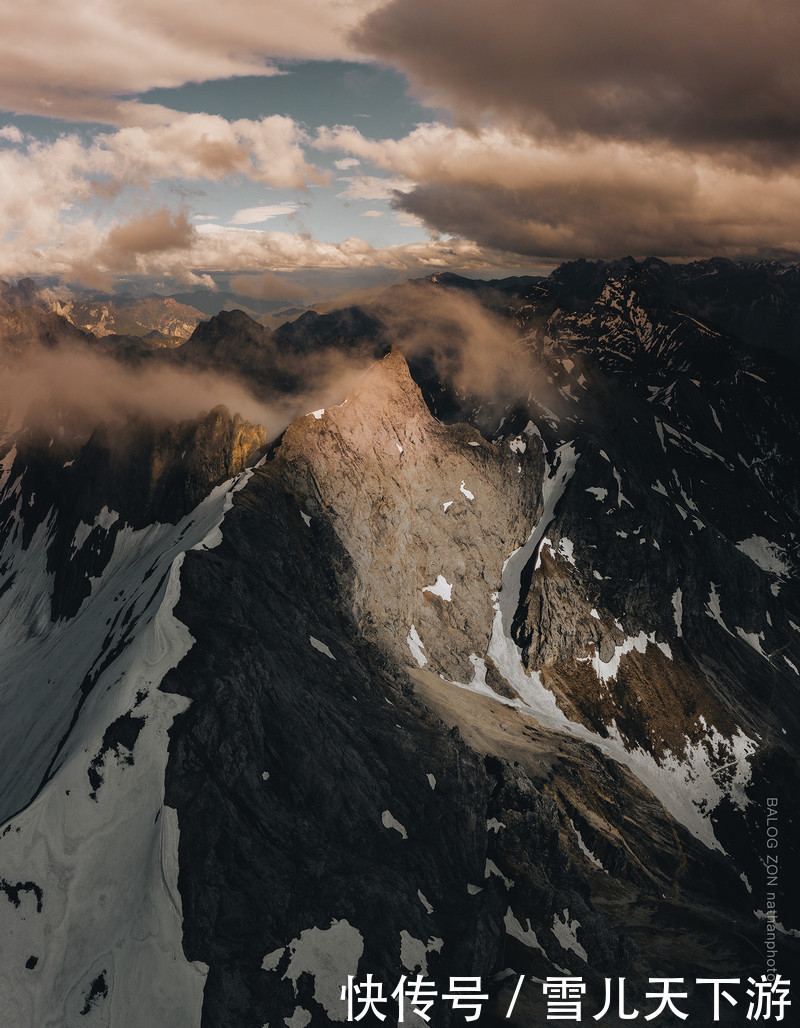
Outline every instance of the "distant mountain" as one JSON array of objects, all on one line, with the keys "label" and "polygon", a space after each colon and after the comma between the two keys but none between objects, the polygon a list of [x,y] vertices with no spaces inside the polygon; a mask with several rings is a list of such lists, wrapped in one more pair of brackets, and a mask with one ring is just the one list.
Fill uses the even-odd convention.
[{"label": "distant mountain", "polygon": [[115,301],[111,300],[80,302],[72,301],[50,301],[49,308],[81,329],[92,333],[99,338],[113,334],[136,337],[159,337],[163,340],[162,345],[174,345],[187,339],[203,317],[202,311],[178,302],[169,297],[150,297]]},{"label": "distant mountain", "polygon": [[[10,1025],[328,1026],[347,1020],[346,984],[383,983],[387,1024],[401,1023],[391,991],[421,975],[436,989],[431,1025],[464,1024],[447,998],[453,977],[481,979],[481,1025],[531,1026],[548,1019],[543,984],[579,978],[583,1016],[616,1027],[655,1013],[652,979],[672,979],[687,1025],[750,1025],[749,983],[776,968],[790,980],[786,1023],[799,1003],[800,888],[791,870],[800,851],[800,538],[798,364],[752,328],[726,332],[723,295],[735,310],[770,310],[769,294],[745,297],[747,275],[777,283],[772,328],[791,349],[791,269],[707,263],[680,268],[630,261],[568,263],[544,281],[479,284],[438,275],[392,292],[392,301],[304,315],[272,332],[240,312],[219,312],[179,347],[142,356],[151,368],[223,370],[251,383],[261,398],[314,398],[328,369],[373,362],[336,405],[311,407],[277,438],[218,407],[189,421],[135,418],[76,433],[65,411],[21,427],[0,446],[0,961]],[[404,356],[394,310],[423,322]],[[468,341],[469,318],[483,315],[501,333]],[[720,1014],[715,1020],[713,987],[697,979],[730,979]],[[437,296],[445,299],[445,333],[431,322]]]}]

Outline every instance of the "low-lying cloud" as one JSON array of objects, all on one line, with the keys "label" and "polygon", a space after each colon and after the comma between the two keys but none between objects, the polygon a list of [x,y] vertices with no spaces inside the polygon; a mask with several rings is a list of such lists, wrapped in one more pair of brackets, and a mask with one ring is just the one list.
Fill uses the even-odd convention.
[{"label": "low-lying cloud", "polygon": [[180,366],[159,360],[132,367],[85,347],[64,344],[54,349],[33,348],[4,370],[0,399],[0,428],[5,424],[6,439],[24,425],[52,432],[63,419],[85,437],[100,423],[123,424],[133,419],[180,421],[193,419],[221,404],[253,424],[264,425],[269,439],[277,437],[292,419],[318,407],[340,403],[369,364],[340,355],[329,355],[306,362],[294,362],[302,383],[294,392],[263,400],[232,369],[230,373]]}]

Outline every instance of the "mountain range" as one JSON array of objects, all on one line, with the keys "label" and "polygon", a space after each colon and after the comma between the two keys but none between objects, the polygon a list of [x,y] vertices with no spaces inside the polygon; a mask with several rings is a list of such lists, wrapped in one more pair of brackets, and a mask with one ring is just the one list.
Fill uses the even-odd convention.
[{"label": "mountain range", "polygon": [[[713,260],[684,265],[628,259],[564,264],[546,279],[471,280],[444,273],[394,287],[360,305],[301,316],[272,330],[235,309],[199,320],[186,341],[166,322],[170,345],[155,345],[116,315],[102,323],[42,310],[30,285],[5,286],[0,307],[0,372],[9,383],[0,412],[0,993],[7,1026],[313,1026],[346,1021],[342,987],[373,975],[389,995],[404,975],[437,984],[432,1025],[465,1023],[447,994],[452,977],[480,978],[483,1025],[544,1023],[547,979],[580,978],[587,1021],[625,978],[625,1008],[653,1013],[650,979],[682,979],[675,1004],[697,1025],[748,1023],[748,978],[800,968],[800,889],[791,871],[798,852],[800,635],[798,438],[800,274],[795,266]],[[178,401],[212,381],[247,392],[252,410],[210,405],[187,414]],[[714,1018],[712,988],[697,979],[740,979]],[[626,1022],[615,992],[602,1024]],[[126,399],[98,397],[113,379],[126,384]],[[173,382],[175,407],[150,394]],[[685,1023],[668,1009],[658,1024]]]}]

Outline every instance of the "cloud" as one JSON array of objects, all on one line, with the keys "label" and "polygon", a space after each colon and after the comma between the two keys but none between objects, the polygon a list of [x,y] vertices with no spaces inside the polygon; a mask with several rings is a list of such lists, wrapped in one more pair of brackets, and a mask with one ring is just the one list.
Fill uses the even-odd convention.
[{"label": "cloud", "polygon": [[668,3],[643,4],[638,0],[502,0],[490,6],[478,0],[394,0],[369,14],[353,37],[365,52],[403,68],[430,103],[449,108],[467,120],[515,124],[541,138],[587,134],[602,140],[663,141],[693,149],[748,149],[754,159],[774,160],[781,153],[797,156],[800,150],[800,9],[794,0],[672,0]]},{"label": "cloud", "polygon": [[140,126],[122,128],[115,132],[98,135],[87,151],[88,159],[109,175],[126,181],[177,178],[218,181],[235,174],[277,188],[305,188],[309,182],[321,184],[327,181],[328,176],[306,162],[303,148],[307,141],[306,133],[289,117],[274,115],[256,120],[244,119],[229,121],[219,116],[204,114],[177,115],[168,123],[147,128]]},{"label": "cloud", "polygon": [[[337,195],[337,198],[346,199],[369,200],[383,200],[392,199],[397,192],[412,189],[415,183],[412,178],[400,177],[359,176],[343,178],[349,185]],[[347,147],[339,143],[340,132],[333,133],[323,129],[317,144],[320,148],[325,148],[325,141],[329,139],[337,139],[336,146]],[[386,163],[385,167],[390,167],[390,163]]]},{"label": "cloud", "polygon": [[436,284],[416,281],[387,290],[368,306],[369,313],[381,323],[383,340],[397,346],[408,359],[415,359],[419,366],[433,370],[436,382],[452,388],[463,398],[467,396],[490,402],[500,401],[503,405],[526,401],[531,390],[535,388],[537,398],[553,410],[559,411],[564,403],[548,381],[532,351],[521,345],[519,331],[511,321],[496,315],[470,293]]},{"label": "cloud", "polygon": [[270,355],[286,380],[296,382],[292,392],[266,394],[235,374],[180,365],[162,354],[139,366],[130,366],[82,345],[64,344],[51,349],[32,347],[3,368],[3,391],[0,395],[0,423],[7,435],[23,424],[53,432],[55,421],[67,421],[76,432],[88,436],[100,422],[123,424],[134,418],[176,421],[192,419],[220,404],[255,424],[264,425],[269,439],[277,437],[293,419],[315,409],[341,402],[373,358],[335,352],[311,353],[299,356],[293,350],[282,356],[275,347]]},{"label": "cloud", "polygon": [[13,125],[8,125],[0,128],[0,140],[14,144],[21,144],[23,141],[23,136],[19,128]]},{"label": "cloud", "polygon": [[422,125],[400,140],[369,140],[352,127],[320,131],[316,146],[352,152],[403,181],[405,187],[394,191],[394,206],[436,230],[470,239],[479,247],[531,257],[606,257],[627,254],[691,257],[716,254],[796,257],[800,252],[800,177],[797,166],[770,169],[749,163],[739,165],[662,144],[641,144],[588,138],[539,141],[518,130],[495,128],[472,131],[435,124]]},{"label": "cloud", "polygon": [[297,210],[298,203],[289,202],[248,208],[237,211],[230,220],[231,225],[244,225],[262,223],[276,217],[292,214]]},{"label": "cloud", "polygon": [[383,216],[383,212],[375,210],[370,210],[361,212],[361,216],[364,217],[378,218]]},{"label": "cloud", "polygon": [[352,167],[358,166],[361,162],[357,159],[353,158],[344,158],[334,162],[335,167],[340,170],[346,170]]},{"label": "cloud", "polygon": [[174,214],[165,207],[150,214],[135,218],[115,227],[109,231],[102,249],[106,262],[119,261],[125,264],[126,258],[157,253],[172,249],[183,249],[191,244],[194,234],[193,228],[188,222],[185,209]]},{"label": "cloud", "polygon": [[230,281],[230,290],[240,295],[258,299],[294,301],[292,300],[307,300],[310,292],[309,287],[271,272],[266,272],[259,275],[242,275],[234,276]]},{"label": "cloud", "polygon": [[189,11],[183,0],[139,0],[134,5],[121,0],[76,4],[63,0],[48,0],[46,14],[39,5],[3,3],[3,31],[0,35],[0,94],[4,110],[118,124],[143,123],[160,112],[148,105],[119,99],[155,88],[246,75],[268,76],[278,73],[275,59],[353,59],[357,55],[346,34],[376,4],[377,0],[296,0],[290,6],[279,0],[231,0],[223,5],[213,0],[194,0]]},{"label": "cloud", "polygon": [[235,174],[271,187],[304,189],[310,183],[325,181],[325,175],[306,162],[304,155],[305,133],[289,118],[281,116],[232,122],[210,115],[181,115],[169,124],[146,128],[139,126],[99,134],[88,144],[76,135],[65,135],[50,143],[28,138],[26,146],[0,150],[0,221],[5,231],[0,243],[0,266],[4,274],[27,273],[58,274],[70,269],[83,256],[86,268],[89,255],[99,249],[114,217],[114,198],[120,196],[119,210],[132,205],[131,194],[145,194],[156,181],[216,181]]}]

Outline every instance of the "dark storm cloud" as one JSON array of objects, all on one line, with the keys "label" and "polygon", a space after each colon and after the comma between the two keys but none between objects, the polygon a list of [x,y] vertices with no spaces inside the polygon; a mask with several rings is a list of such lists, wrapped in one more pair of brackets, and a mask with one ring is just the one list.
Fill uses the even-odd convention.
[{"label": "dark storm cloud", "polygon": [[630,0],[501,0],[491,5],[479,0],[395,0],[367,17],[355,37],[364,50],[402,67],[425,95],[467,119],[498,115],[537,132],[559,135],[583,132],[603,138],[648,140],[657,139],[688,147],[748,147],[754,156],[762,146],[771,160],[782,151],[794,154],[800,149],[800,8],[795,0],[672,0],[665,2]]},{"label": "dark storm cloud", "polygon": [[557,258],[607,258],[625,254],[640,256],[656,254],[664,258],[745,255],[794,260],[800,252],[800,219],[797,214],[798,189],[791,189],[792,197],[775,197],[773,205],[759,201],[760,185],[752,183],[742,191],[744,203],[729,202],[724,192],[716,198],[698,188],[673,189],[668,181],[653,184],[650,192],[627,193],[622,182],[619,188],[609,188],[605,182],[578,184],[567,173],[561,185],[510,191],[493,185],[472,184],[420,185],[408,194],[398,194],[395,206],[413,214],[440,231],[467,236],[483,247],[535,257],[543,254]]}]

